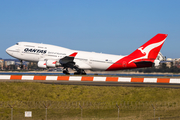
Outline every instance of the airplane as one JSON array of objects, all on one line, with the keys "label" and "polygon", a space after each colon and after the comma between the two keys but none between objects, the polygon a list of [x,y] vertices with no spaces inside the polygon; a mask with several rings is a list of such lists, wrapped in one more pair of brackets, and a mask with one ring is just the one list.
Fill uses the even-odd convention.
[{"label": "airplane", "polygon": [[37,62],[38,67],[43,68],[48,68],[63,67],[63,73],[66,74],[70,74],[68,69],[70,68],[71,69],[77,71],[73,74],[77,74],[86,75],[86,74],[85,70],[89,70],[110,71],[117,70],[130,69],[137,68],[150,67],[159,65],[160,61],[156,59],[160,50],[166,39],[168,35],[159,33],[156,35],[140,47],[130,54],[125,56],[100,53],[91,52],[75,50],[70,49],[53,45],[39,43],[25,42],[19,42],[12,46],[6,49],[7,54],[8,54],[13,57],[18,59],[22,62],[23,61],[32,61]]}]

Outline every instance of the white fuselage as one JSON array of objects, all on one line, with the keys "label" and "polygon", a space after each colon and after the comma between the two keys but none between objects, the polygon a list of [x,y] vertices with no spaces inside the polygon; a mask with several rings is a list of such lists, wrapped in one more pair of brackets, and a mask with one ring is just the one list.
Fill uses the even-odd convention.
[{"label": "white fuselage", "polygon": [[125,56],[107,54],[91,52],[80,51],[78,50],[73,50],[57,46],[53,45],[43,44],[27,42],[20,42],[8,48],[6,51],[11,56],[21,60],[29,61],[33,61],[37,62],[41,61],[52,60],[58,61],[66,56],[68,56],[73,53],[76,52],[77,52],[77,54],[74,59],[74,61],[78,67],[82,69],[99,70],[105,70],[111,66],[114,63],[123,57]]}]

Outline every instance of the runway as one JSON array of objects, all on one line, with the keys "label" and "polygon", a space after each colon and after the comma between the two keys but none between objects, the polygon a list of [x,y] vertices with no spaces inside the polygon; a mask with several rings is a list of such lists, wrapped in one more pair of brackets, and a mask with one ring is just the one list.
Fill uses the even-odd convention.
[{"label": "runway", "polygon": [[[97,75],[102,76],[118,76],[127,77],[131,76],[140,77],[180,77],[180,74],[167,74],[169,73],[161,74],[163,73],[159,74],[155,74],[147,73],[142,74],[138,73],[87,73],[87,76]],[[0,72],[0,75],[56,75],[54,76],[59,75],[66,75],[61,72]],[[70,75],[75,75],[72,73],[70,73]]]},{"label": "runway", "polygon": [[138,76],[140,77],[135,76],[131,77],[131,76],[126,77],[110,76],[76,76],[72,75],[68,76],[64,75],[35,75],[31,74],[33,75],[0,75],[0,81],[3,82],[39,82],[47,84],[51,84],[76,85],[84,85],[103,86],[118,86],[137,87],[151,87],[170,88],[180,88],[180,78],[159,77],[146,77]]}]

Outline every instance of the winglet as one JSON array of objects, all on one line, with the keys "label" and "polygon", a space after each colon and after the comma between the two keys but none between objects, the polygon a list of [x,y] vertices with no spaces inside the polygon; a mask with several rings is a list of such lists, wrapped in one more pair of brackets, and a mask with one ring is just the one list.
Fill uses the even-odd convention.
[{"label": "winglet", "polygon": [[75,52],[70,55],[68,56],[72,57],[75,57],[77,54],[77,52]]}]

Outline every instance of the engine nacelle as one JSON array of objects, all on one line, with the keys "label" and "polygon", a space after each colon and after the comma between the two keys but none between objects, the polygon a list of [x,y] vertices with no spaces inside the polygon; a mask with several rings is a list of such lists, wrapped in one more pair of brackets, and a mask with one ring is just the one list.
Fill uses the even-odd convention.
[{"label": "engine nacelle", "polygon": [[55,60],[47,60],[46,64],[47,62],[47,67],[53,68],[57,66],[56,63],[58,62]]},{"label": "engine nacelle", "polygon": [[39,61],[38,63],[38,67],[41,68],[47,68],[46,63],[46,61]]},{"label": "engine nacelle", "polygon": [[48,60],[46,61],[39,61],[38,63],[38,67],[43,68],[53,68],[58,66],[58,64],[56,60]]}]

